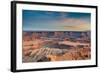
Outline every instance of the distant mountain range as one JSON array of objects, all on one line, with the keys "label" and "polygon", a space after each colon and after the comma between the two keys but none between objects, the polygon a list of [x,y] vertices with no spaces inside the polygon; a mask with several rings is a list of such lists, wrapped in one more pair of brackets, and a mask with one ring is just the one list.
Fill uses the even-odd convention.
[{"label": "distant mountain range", "polygon": [[35,36],[36,35],[42,37],[47,37],[51,38],[52,37],[53,38],[54,37],[58,38],[56,37],[61,38],[67,38],[65,37],[72,38],[77,38],[86,37],[90,38],[91,34],[91,32],[89,31],[83,31],[85,32],[81,31],[83,32],[79,31],[81,32],[77,31],[23,31],[23,36],[33,36],[31,35]]}]

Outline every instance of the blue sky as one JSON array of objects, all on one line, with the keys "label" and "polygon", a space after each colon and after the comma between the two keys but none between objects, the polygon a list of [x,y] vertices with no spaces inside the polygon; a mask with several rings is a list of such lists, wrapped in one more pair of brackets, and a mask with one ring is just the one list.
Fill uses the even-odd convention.
[{"label": "blue sky", "polygon": [[62,12],[46,11],[42,11],[28,10],[24,10],[22,11],[23,15],[23,30],[26,31],[85,31],[90,30],[91,20],[90,22],[91,14],[89,13],[84,13],[68,12]]}]

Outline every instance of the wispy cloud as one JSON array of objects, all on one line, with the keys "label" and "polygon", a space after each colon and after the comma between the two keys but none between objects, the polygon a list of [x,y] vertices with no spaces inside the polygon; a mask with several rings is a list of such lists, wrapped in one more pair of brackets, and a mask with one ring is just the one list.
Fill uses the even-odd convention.
[{"label": "wispy cloud", "polygon": [[90,26],[89,22],[87,22],[81,19],[66,19],[61,21],[62,23],[62,25],[60,25],[61,28],[66,30],[73,31],[86,31],[91,29],[91,24]]},{"label": "wispy cloud", "polygon": [[71,26],[63,26],[62,28],[66,30],[73,31],[89,31],[90,29],[90,25],[82,24],[84,25],[79,24],[81,25]]}]

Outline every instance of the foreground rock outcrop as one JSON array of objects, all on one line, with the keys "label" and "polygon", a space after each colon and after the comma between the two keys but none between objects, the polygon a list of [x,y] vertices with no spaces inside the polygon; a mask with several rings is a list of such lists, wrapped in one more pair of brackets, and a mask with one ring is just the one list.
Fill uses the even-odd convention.
[{"label": "foreground rock outcrop", "polygon": [[41,49],[30,50],[24,53],[23,60],[23,62],[40,62],[53,61],[57,61],[72,60],[81,60],[90,59],[91,58],[90,49],[91,48],[76,48],[78,49],[74,48],[69,50],[70,49],[63,49],[49,48],[39,48]]}]

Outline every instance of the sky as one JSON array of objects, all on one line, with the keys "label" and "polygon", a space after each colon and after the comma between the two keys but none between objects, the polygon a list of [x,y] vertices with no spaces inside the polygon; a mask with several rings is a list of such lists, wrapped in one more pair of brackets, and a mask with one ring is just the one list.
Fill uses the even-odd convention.
[{"label": "sky", "polygon": [[91,19],[91,15],[90,13],[86,13],[72,12],[62,12],[48,11],[44,11],[28,10],[23,10],[22,12],[23,16],[22,17],[23,31],[90,31],[91,27],[90,29],[91,25],[91,21],[90,17]]}]

